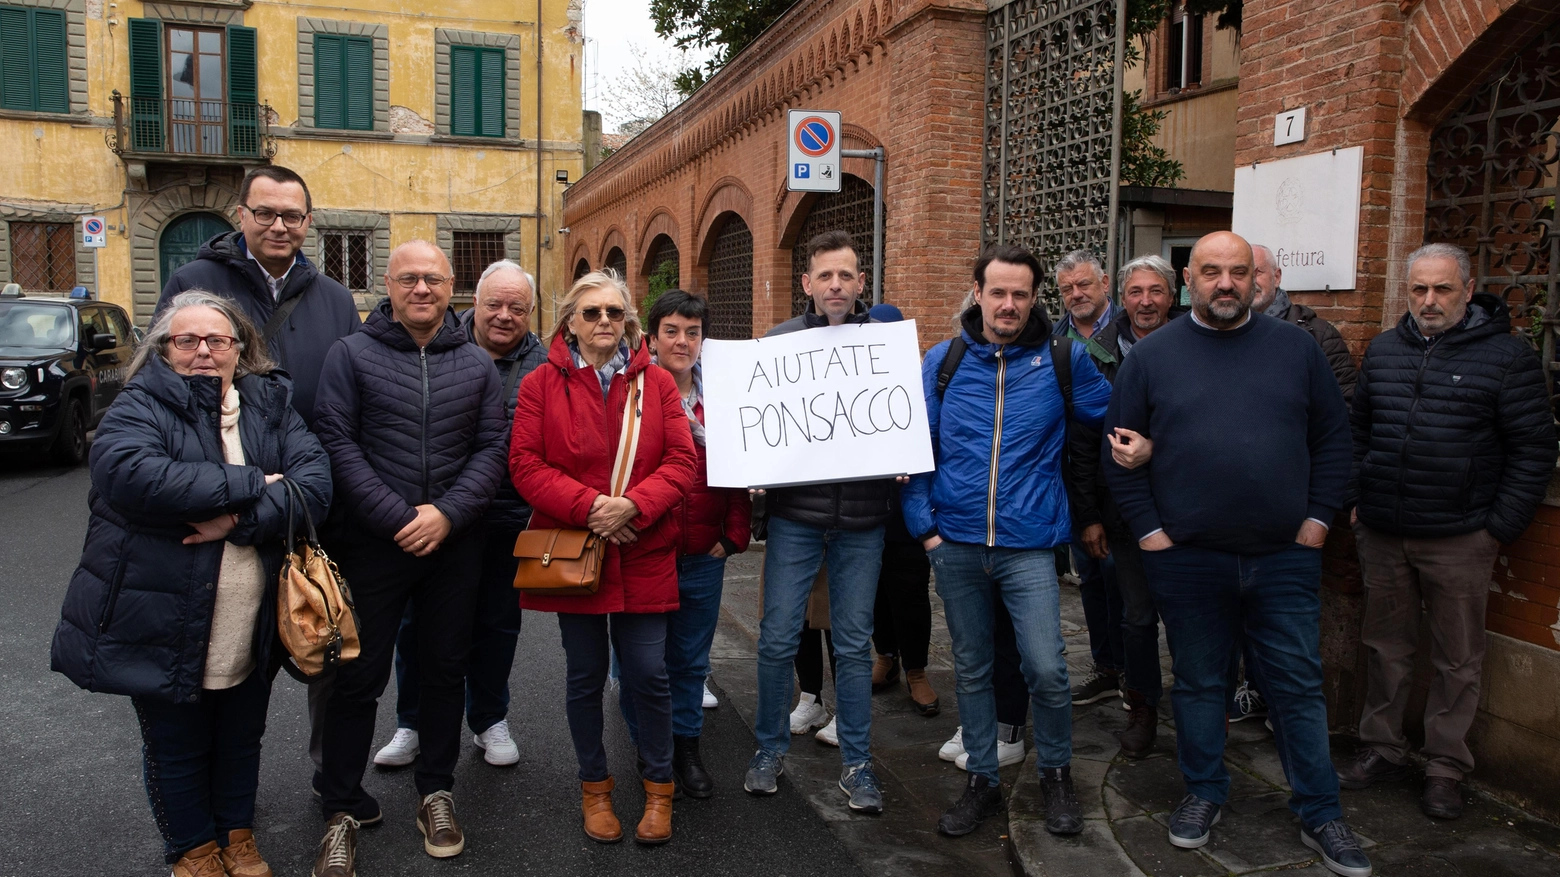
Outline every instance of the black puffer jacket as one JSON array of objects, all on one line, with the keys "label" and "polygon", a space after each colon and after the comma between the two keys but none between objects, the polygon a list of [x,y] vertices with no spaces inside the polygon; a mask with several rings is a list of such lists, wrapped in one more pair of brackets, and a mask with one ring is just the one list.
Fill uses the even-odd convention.
[{"label": "black puffer jacket", "polygon": [[[280,301],[303,295],[269,345],[272,357],[286,369],[294,384],[294,406],[312,426],[320,373],[327,353],[337,339],[358,331],[361,323],[353,297],[341,284],[322,274],[300,253],[280,294]],[[264,327],[280,302],[273,300],[263,269],[246,254],[242,232],[233,231],[213,238],[201,247],[196,259],[182,266],[168,279],[156,308],[160,312],[176,294],[192,289],[203,289],[226,297],[236,302],[259,330]]]},{"label": "black puffer jacket", "polygon": [[[510,430],[518,398],[518,387],[523,378],[547,360],[548,351],[534,333],[527,333],[513,351],[493,361],[499,373],[501,392],[505,393],[505,458],[507,461]],[[510,475],[506,470],[501,476],[498,491],[487,511],[485,521],[496,531],[516,534],[525,528],[532,514],[532,509],[514,488]],[[475,308],[462,312],[458,318],[460,326],[475,342],[472,328]]]},{"label": "black puffer jacket", "polygon": [[1502,543],[1514,542],[1526,529],[1547,489],[1556,462],[1556,435],[1539,360],[1526,343],[1510,334],[1509,308],[1496,297],[1481,293],[1474,296],[1466,325],[1450,330],[1428,347],[1410,314],[1372,341],[1361,364],[1351,418],[1355,462],[1349,502],[1356,504],[1360,521],[1373,528],[1410,537],[1444,537],[1486,529]]},{"label": "black puffer jacket", "polygon": [[322,375],[315,428],[330,457],[338,500],[348,521],[383,539],[390,539],[416,517],[415,505],[433,503],[450,521],[456,533],[480,520],[506,474],[507,432],[498,374],[490,355],[469,341],[453,313],[446,312],[444,325],[424,349],[419,347],[402,325],[393,319],[388,298],[371,313],[361,332],[338,341],[327,357]]},{"label": "black puffer jacket", "polygon": [[[766,514],[810,526],[851,530],[865,530],[884,524],[890,516],[890,496],[896,486],[893,479],[877,479],[780,488],[767,491]],[[810,301],[803,314],[781,323],[766,333],[766,337],[827,326],[827,317],[818,314]],[[872,323],[866,305],[858,300],[846,323]]]},{"label": "black puffer jacket", "polygon": [[285,374],[249,375],[236,381],[240,396],[239,432],[247,466],[226,464],[220,436],[220,380],[211,376],[180,376],[154,355],[108,409],[91,448],[90,521],[81,560],[69,585],[51,650],[51,667],[87,690],[187,703],[199,700],[224,542],[183,545],[181,540],[193,533],[187,522],[209,520],[227,512],[239,514],[239,522],[226,541],[259,549],[268,595],[262,598],[253,645],[257,667],[266,667],[275,632],[275,586],[281,563],[286,516],[285,486],[264,484],[265,474],[282,473],[302,486],[315,520],[323,520],[332,495],[329,463],[319,443],[290,404],[291,384]]},{"label": "black puffer jacket", "polygon": [[1331,323],[1317,315],[1311,308],[1300,304],[1290,303],[1288,308],[1274,316],[1306,330],[1318,343],[1328,358],[1329,365],[1340,387],[1346,403],[1351,403],[1357,384],[1357,370],[1347,345],[1340,333]]}]

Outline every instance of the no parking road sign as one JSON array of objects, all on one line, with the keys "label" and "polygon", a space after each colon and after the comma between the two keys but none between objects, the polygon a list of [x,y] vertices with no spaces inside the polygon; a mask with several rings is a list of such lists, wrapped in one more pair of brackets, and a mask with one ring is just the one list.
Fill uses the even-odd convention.
[{"label": "no parking road sign", "polygon": [[835,111],[793,110],[788,111],[788,191],[839,192],[841,188],[840,149],[840,113]]},{"label": "no parking road sign", "polygon": [[81,222],[83,246],[87,248],[101,248],[106,247],[106,229],[104,217],[99,216],[84,216]]}]

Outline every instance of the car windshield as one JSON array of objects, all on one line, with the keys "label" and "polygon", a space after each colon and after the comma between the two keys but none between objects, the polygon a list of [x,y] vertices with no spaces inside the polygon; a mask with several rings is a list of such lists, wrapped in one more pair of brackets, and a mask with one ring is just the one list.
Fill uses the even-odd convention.
[{"label": "car windshield", "polygon": [[75,319],[72,309],[67,306],[33,302],[0,302],[0,347],[45,348],[69,348],[75,344]]}]

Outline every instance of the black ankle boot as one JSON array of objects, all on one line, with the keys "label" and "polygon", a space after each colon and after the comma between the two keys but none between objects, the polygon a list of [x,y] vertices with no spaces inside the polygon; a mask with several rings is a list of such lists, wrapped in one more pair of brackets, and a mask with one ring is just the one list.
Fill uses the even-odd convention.
[{"label": "black ankle boot", "polygon": [[700,737],[696,736],[674,736],[674,748],[672,766],[674,778],[684,794],[694,799],[703,799],[711,797],[714,791],[712,779],[702,763],[699,748]]},{"label": "black ankle boot", "polygon": [[1069,765],[1058,768],[1045,768],[1040,770],[1041,786],[1046,812],[1045,827],[1050,833],[1060,835],[1072,835],[1082,831],[1083,825],[1080,806],[1075,793]]}]

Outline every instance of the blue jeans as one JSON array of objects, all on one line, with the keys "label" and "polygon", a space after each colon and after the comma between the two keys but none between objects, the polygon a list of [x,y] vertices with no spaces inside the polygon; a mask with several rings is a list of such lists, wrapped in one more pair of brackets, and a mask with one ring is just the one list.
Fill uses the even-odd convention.
[{"label": "blue jeans", "polygon": [[1189,793],[1221,805],[1227,798],[1230,781],[1223,759],[1226,736],[1226,689],[1229,664],[1243,634],[1262,682],[1275,732],[1275,742],[1293,793],[1289,806],[1311,830],[1341,816],[1337,778],[1330,758],[1319,644],[1321,551],[1299,545],[1267,555],[1240,555],[1188,545],[1176,545],[1161,552],[1143,552],[1144,563],[1170,642],[1175,680],[1171,696],[1176,722],[1178,759]]},{"label": "blue jeans", "polygon": [[934,567],[936,588],[943,601],[954,654],[959,713],[970,773],[998,781],[996,701],[992,684],[994,612],[999,601],[1011,616],[1033,715],[1033,736],[1039,769],[1069,766],[1071,759],[1071,696],[1060,623],[1059,591],[1053,553],[1047,549],[1010,549],[944,541],[928,555]]},{"label": "blue jeans", "polygon": [[621,658],[621,684],[634,703],[634,712],[643,723],[634,737],[640,758],[645,762],[644,778],[654,782],[671,782],[672,737],[671,732],[671,700],[665,665],[667,613],[614,613],[597,615],[558,613],[558,621],[566,657],[566,713],[579,767],[578,778],[583,782],[599,782],[611,776],[602,737],[604,728],[603,695],[612,653]]},{"label": "blue jeans", "polygon": [[[679,609],[667,615],[665,669],[670,683],[673,736],[696,737],[702,733],[704,682],[710,671],[709,655],[718,621],[726,559],[702,555],[683,555],[678,557]],[[633,740],[638,741],[638,722],[633,698],[625,685],[620,690],[620,708]],[[620,664],[614,655],[616,676],[620,678]]]},{"label": "blue jeans", "polygon": [[843,764],[852,765],[870,761],[872,635],[877,585],[883,549],[884,526],[863,530],[826,529],[776,517],[770,519],[764,568],[764,602],[758,649],[758,702],[754,731],[761,749],[784,754],[790,747],[789,715],[792,693],[792,663],[797,651],[809,595],[821,564],[827,563],[832,641],[837,662],[835,674],[837,728]]},{"label": "blue jeans", "polygon": [[1072,560],[1080,580],[1080,594],[1085,616],[1092,660],[1096,670],[1120,673],[1125,667],[1126,661],[1122,636],[1122,620],[1123,610],[1121,594],[1115,582],[1114,557],[1109,555],[1102,559],[1093,558],[1084,549],[1080,534],[1075,530],[1072,543]]}]

